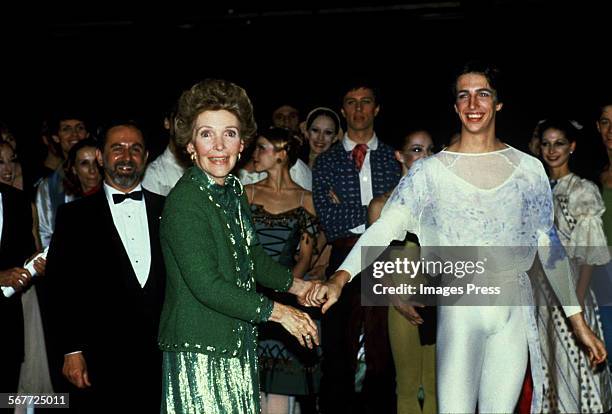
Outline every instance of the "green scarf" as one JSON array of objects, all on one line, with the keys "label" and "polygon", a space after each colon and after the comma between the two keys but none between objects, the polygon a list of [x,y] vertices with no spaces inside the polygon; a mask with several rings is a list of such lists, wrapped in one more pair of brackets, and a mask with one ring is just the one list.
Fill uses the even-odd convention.
[{"label": "green scarf", "polygon": [[251,254],[251,246],[257,243],[256,235],[246,208],[241,201],[243,197],[244,189],[238,178],[230,174],[225,178],[224,185],[220,185],[209,175],[198,167],[194,166],[191,170],[191,178],[198,183],[200,190],[206,193],[210,201],[214,204],[224,213],[231,243],[234,248],[235,268],[237,276],[236,281],[237,285],[249,292],[255,288],[254,271],[254,266]]}]

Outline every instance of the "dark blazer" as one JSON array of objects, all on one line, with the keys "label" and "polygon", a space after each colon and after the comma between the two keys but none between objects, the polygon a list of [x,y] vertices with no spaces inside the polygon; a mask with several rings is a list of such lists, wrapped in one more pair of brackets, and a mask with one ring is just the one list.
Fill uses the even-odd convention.
[{"label": "dark blazer", "polygon": [[[159,241],[159,225],[165,197],[143,190],[147,213],[151,248],[151,265],[148,279],[144,287],[140,286],[113,220],[105,193],[102,189],[97,194],[60,206],[57,213],[55,227],[47,259],[48,305],[52,313],[50,323],[45,326],[47,337],[58,337],[53,358],[62,359],[56,363],[61,367],[64,354],[82,350],[86,360],[93,391],[99,394],[103,403],[116,402],[121,392],[128,393],[141,412],[148,399],[154,399],[152,405],[159,412],[160,403],[158,391],[161,387],[161,354],[157,349],[156,339],[165,287],[165,269]],[[145,399],[137,395],[140,389]]]},{"label": "dark blazer", "polygon": [[[26,259],[35,252],[35,247],[32,232],[32,208],[24,192],[0,183],[0,191],[2,198],[3,224],[0,245],[0,270],[5,270],[15,267],[22,267]],[[16,366],[23,360],[24,350],[24,336],[22,307],[20,294],[16,294],[8,299],[0,292],[0,317],[3,333],[0,340],[0,353],[7,362],[14,362]],[[4,377],[9,375],[6,366],[0,370],[0,384],[5,384]],[[14,392],[16,389],[0,389],[0,392]],[[11,381],[14,381],[15,373],[10,373]]]}]

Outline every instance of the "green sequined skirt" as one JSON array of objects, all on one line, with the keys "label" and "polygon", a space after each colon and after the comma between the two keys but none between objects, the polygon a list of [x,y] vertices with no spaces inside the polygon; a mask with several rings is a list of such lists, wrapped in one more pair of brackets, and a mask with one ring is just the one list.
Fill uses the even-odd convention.
[{"label": "green sequined skirt", "polygon": [[255,349],[248,349],[246,355],[232,358],[218,357],[199,353],[185,352],[163,352],[163,385],[162,414],[260,414],[259,386],[257,369],[258,365]]}]

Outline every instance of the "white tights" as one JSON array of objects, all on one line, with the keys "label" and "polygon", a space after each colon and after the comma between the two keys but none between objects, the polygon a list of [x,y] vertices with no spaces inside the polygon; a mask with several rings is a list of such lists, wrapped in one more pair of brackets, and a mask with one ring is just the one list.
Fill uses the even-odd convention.
[{"label": "white tights", "polygon": [[518,400],[526,371],[528,356],[528,346],[522,307],[518,306],[440,306],[438,310],[437,357],[437,384],[438,406],[440,413],[474,413],[478,403],[479,414],[492,413],[513,413]]}]

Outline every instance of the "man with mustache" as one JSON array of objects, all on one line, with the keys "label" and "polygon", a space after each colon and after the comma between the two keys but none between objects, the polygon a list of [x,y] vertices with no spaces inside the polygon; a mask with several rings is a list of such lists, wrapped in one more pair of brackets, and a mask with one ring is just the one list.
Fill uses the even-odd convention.
[{"label": "man with mustache", "polygon": [[159,223],[165,198],[142,189],[141,182],[148,154],[141,129],[132,122],[124,122],[108,127],[96,156],[105,173],[103,191],[60,207],[58,211],[55,230],[48,255],[48,279],[54,283],[58,309],[55,313],[53,327],[56,331],[63,360],[63,374],[72,385],[70,406],[86,412],[159,412],[161,395],[161,355],[157,347],[156,339],[165,285],[165,270],[159,242]]}]

